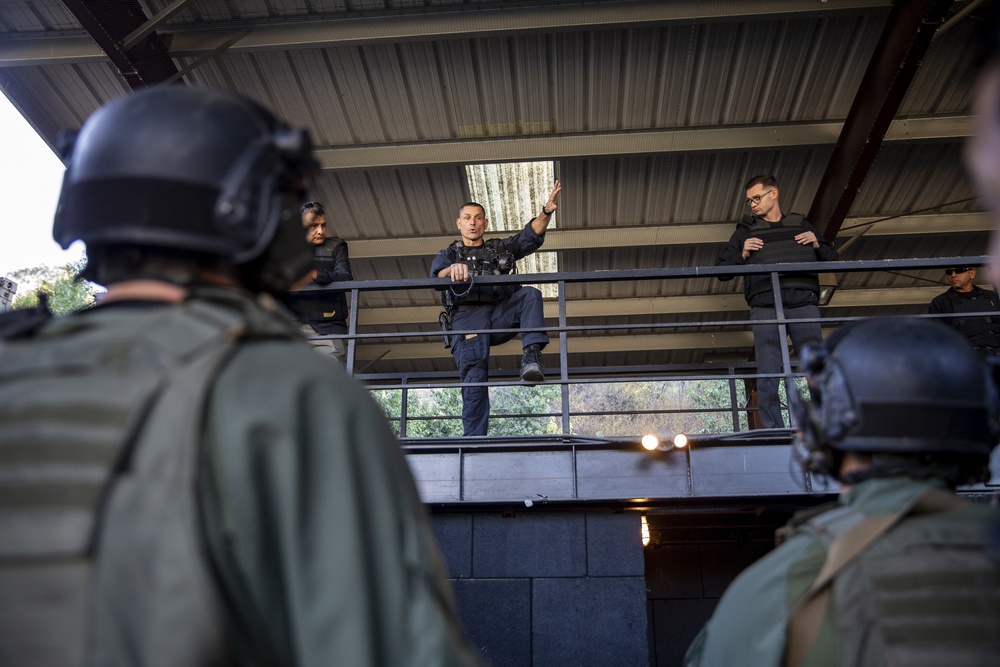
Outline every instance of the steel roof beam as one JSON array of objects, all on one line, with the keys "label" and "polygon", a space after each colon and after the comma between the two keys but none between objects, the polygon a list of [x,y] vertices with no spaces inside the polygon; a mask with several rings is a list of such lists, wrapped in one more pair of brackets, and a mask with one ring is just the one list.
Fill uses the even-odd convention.
[{"label": "steel roof beam", "polygon": [[873,54],[809,212],[808,217],[831,242],[835,239],[875,159],[897,111],[930,45],[937,28],[944,20],[954,0],[907,0],[895,2]]},{"label": "steel roof beam", "polygon": [[138,44],[142,40],[157,30],[158,27],[190,0],[174,0],[170,4],[155,16],[145,22],[122,40],[122,47],[127,50]]},{"label": "steel roof beam", "polygon": [[[323,48],[542,32],[603,29],[626,29],[651,25],[665,25],[698,21],[775,20],[805,16],[857,15],[873,11],[882,11],[891,5],[890,0],[839,0],[835,3],[804,2],[800,0],[773,0],[749,4],[742,0],[646,0],[639,2],[563,5],[519,6],[515,9],[490,7],[471,9],[418,10],[371,15],[308,20],[296,17],[293,21],[247,21],[223,28],[183,27],[173,26],[171,57],[197,57],[205,54],[250,27],[254,35],[233,47],[236,52]],[[60,36],[0,45],[0,66],[11,66],[81,62],[101,57],[101,53],[85,41]]]},{"label": "steel roof beam", "polygon": [[123,41],[140,30],[147,20],[142,8],[136,0],[127,0],[115,3],[87,2],[83,0],[61,0],[67,9],[73,14],[103,53],[120,74],[129,88],[135,90],[164,81],[177,72],[161,38],[154,32],[137,41],[129,48],[123,47]]},{"label": "steel roof beam", "polygon": [[[381,144],[358,146],[317,147],[316,155],[323,169],[344,170],[545,160],[587,157],[603,157],[731,150],[759,150],[834,144],[845,124],[839,121],[824,121],[667,129],[558,135],[536,135],[473,139]],[[959,140],[971,135],[972,117],[967,115],[910,117],[893,121],[886,134],[886,141]]]},{"label": "steel roof beam", "polygon": [[[641,226],[577,229],[549,229],[541,252],[551,251],[725,243],[733,232],[734,220],[707,223],[651,224]],[[849,218],[840,239],[853,237],[866,228],[865,237],[989,232],[994,228],[990,216],[984,212],[967,212],[926,215],[908,215],[878,222],[882,217],[867,217]],[[421,237],[392,237],[349,240],[351,257],[356,260],[424,256],[432,256],[455,240],[453,234]]]}]

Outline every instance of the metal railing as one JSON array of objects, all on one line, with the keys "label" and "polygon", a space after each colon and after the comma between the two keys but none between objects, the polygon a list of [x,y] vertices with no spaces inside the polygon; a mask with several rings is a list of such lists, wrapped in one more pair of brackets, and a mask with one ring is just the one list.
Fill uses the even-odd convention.
[{"label": "metal railing", "polygon": [[[750,329],[750,319],[716,319],[703,321],[645,322],[630,324],[567,324],[566,285],[580,283],[690,279],[698,277],[731,278],[769,274],[775,296],[775,320],[754,320],[752,324],[773,324],[778,326],[781,341],[787,339],[787,324],[779,286],[779,275],[802,273],[846,274],[864,272],[939,269],[951,266],[986,264],[988,257],[978,256],[917,259],[817,262],[776,265],[709,266],[476,277],[477,283],[484,286],[518,284],[557,284],[558,320],[556,325],[538,329],[453,330],[452,335],[471,333],[515,333],[539,330],[559,337],[559,376],[546,379],[545,384],[560,387],[560,410],[536,414],[491,415],[491,419],[557,418],[563,435],[572,435],[572,417],[608,414],[669,414],[698,412],[725,414],[734,432],[752,423],[753,410],[740,398],[739,383],[753,382],[761,378],[796,378],[787,346],[782,347],[782,371],[776,374],[758,374],[752,362],[685,365],[590,367],[570,368],[569,360],[574,335],[597,331],[615,335],[633,331]],[[340,338],[348,340],[347,369],[373,390],[397,390],[401,392],[401,415],[392,419],[398,424],[401,437],[406,438],[409,425],[416,421],[432,419],[461,419],[460,415],[429,416],[413,415],[409,409],[410,392],[416,389],[438,389],[474,386],[457,381],[457,371],[398,373],[356,373],[358,345],[371,341],[429,339],[441,340],[442,332],[425,330],[358,333],[359,295],[364,292],[423,289],[434,290],[435,297],[447,282],[443,279],[422,279],[355,281],[305,288],[310,290],[350,292],[352,305],[348,333],[341,336],[316,336],[320,338]],[[691,410],[575,411],[570,409],[570,387],[592,383],[698,381],[719,380],[728,383],[728,401],[723,405]],[[523,386],[514,371],[491,371],[491,381],[479,384],[491,387]],[[797,323],[818,322],[832,325],[865,317],[821,317],[793,320]],[[941,283],[942,293],[948,287]]]}]

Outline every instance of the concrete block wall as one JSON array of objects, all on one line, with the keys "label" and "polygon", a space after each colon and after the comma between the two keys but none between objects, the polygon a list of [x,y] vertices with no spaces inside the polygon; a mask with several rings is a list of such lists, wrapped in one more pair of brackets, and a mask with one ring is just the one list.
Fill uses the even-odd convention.
[{"label": "concrete block wall", "polygon": [[710,617],[719,599],[732,580],[744,569],[771,550],[773,545],[765,543],[732,543],[728,544],[679,544],[645,549],[645,556],[648,587],[650,627],[652,640],[650,663],[653,667],[679,667],[688,646]]},{"label": "concrete block wall", "polygon": [[638,513],[584,512],[544,512],[532,510],[513,514],[438,514],[432,521],[451,579],[465,633],[493,667],[644,667],[650,663],[647,621],[647,599],[640,520]]}]

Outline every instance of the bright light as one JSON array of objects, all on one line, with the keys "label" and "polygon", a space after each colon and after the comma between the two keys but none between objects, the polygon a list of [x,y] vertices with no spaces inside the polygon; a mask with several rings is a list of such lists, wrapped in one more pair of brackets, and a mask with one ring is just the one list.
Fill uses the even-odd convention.
[{"label": "bright light", "polygon": [[647,434],[642,437],[641,442],[643,448],[649,451],[653,451],[657,449],[660,445],[660,441],[658,437],[654,434]]},{"label": "bright light", "polygon": [[688,439],[686,435],[682,434],[677,434],[673,439],[674,446],[678,448],[682,448],[688,445]]},{"label": "bright light", "polygon": [[641,537],[643,546],[647,546],[650,541],[650,535],[648,523],[645,515],[641,515]]}]

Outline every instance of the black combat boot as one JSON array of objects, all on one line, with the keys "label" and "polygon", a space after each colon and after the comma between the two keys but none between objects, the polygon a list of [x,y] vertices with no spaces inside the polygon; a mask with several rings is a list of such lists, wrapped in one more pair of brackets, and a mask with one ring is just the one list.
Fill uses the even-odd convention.
[{"label": "black combat boot", "polygon": [[543,368],[540,358],[540,346],[537,344],[533,344],[524,348],[520,372],[521,380],[528,383],[539,383],[544,381]]}]

